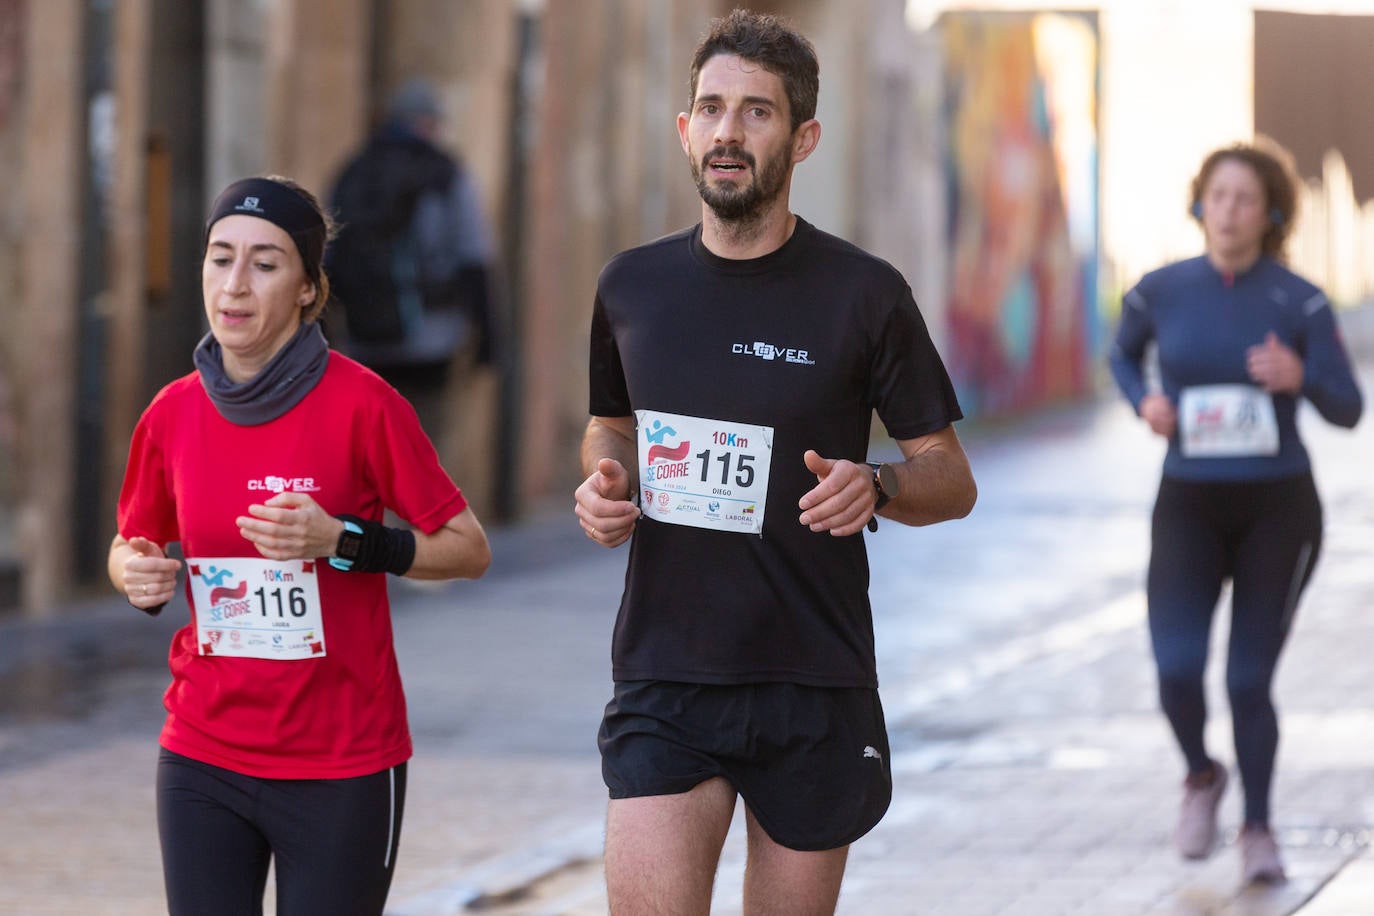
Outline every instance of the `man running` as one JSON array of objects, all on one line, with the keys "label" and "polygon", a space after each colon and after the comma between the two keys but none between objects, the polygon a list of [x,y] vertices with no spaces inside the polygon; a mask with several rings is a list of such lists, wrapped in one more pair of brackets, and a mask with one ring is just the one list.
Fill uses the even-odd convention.
[{"label": "man running", "polygon": [[[876,528],[875,516],[921,526],[968,514],[977,495],[969,464],[951,424],[962,416],[951,384],[905,281],[891,266],[800,219],[788,210],[793,168],[817,148],[818,63],[810,41],[776,18],[738,10],[714,22],[692,60],[690,109],[677,117],[680,138],[703,202],[701,224],[613,258],[600,277],[591,330],[590,417],[581,452],[586,479],[576,491],[576,512],[588,537],[609,548],[631,541],[629,568],[613,641],[614,692],[598,736],[610,798],[604,863],[612,914],[709,913],[715,870],[738,796],[745,802],[748,843],[744,912],[833,913],[850,844],[877,824],[892,797],[888,745],[878,693],[863,528]],[[906,460],[879,466],[865,462],[874,409]]]}]

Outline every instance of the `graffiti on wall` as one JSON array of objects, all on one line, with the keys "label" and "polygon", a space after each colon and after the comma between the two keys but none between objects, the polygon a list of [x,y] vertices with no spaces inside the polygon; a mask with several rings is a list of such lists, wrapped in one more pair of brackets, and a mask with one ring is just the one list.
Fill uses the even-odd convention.
[{"label": "graffiti on wall", "polygon": [[1097,312],[1098,227],[1097,100],[1097,27],[1092,15],[951,13],[941,19],[945,75],[944,117],[950,254],[947,357],[963,406],[969,414],[999,415],[1084,394],[1092,386],[1099,322]]}]

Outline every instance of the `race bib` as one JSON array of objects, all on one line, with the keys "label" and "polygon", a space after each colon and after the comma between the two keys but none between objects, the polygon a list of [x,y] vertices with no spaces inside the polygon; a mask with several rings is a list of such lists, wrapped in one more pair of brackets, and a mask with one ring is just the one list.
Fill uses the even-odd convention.
[{"label": "race bib", "polygon": [[200,654],[291,661],[320,657],[326,655],[316,560],[277,561],[258,558],[228,557],[224,558],[187,558],[187,564]]},{"label": "race bib", "polygon": [[1266,392],[1254,386],[1241,384],[1190,386],[1182,391],[1179,407],[1181,452],[1186,457],[1242,457],[1275,455],[1279,449],[1279,435],[1272,397]]},{"label": "race bib", "polygon": [[637,443],[643,516],[661,522],[762,536],[774,429],[769,427],[637,409]]}]

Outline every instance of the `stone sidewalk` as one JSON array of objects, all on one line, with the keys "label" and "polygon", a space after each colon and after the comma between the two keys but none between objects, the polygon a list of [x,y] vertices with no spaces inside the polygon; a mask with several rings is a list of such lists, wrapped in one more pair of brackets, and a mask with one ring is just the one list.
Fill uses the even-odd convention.
[{"label": "stone sidewalk", "polygon": [[[1234,842],[1240,794],[1232,790],[1221,808],[1226,843],[1206,863],[1182,863],[1168,846],[1182,768],[1155,703],[1140,591],[1158,449],[1116,405],[1103,403],[968,438],[981,491],[979,508],[964,522],[917,531],[886,524],[870,542],[883,695],[892,737],[896,798],[882,824],[853,847],[839,913],[970,916],[1367,916],[1374,913],[1374,691],[1370,691],[1374,638],[1374,491],[1367,479],[1374,438],[1368,418],[1353,435],[1305,424],[1327,510],[1327,538],[1317,575],[1303,603],[1277,685],[1283,734],[1274,798],[1275,819],[1292,880],[1278,888],[1241,888]],[[394,916],[605,914],[599,859],[605,799],[593,737],[609,688],[607,647],[625,556],[586,544],[567,513],[561,512],[517,529],[492,532],[497,563],[482,582],[397,586],[394,592],[397,639],[416,743],[401,851],[389,912]],[[152,785],[167,641],[184,607],[147,621],[118,601],[101,599],[49,625],[0,622],[0,914],[155,914],[163,911]],[[735,824],[721,862],[716,913],[737,914],[743,867],[742,824]],[[1232,761],[1220,664],[1208,676],[1214,714],[1208,738],[1213,755]]]},{"label": "stone sidewalk", "polygon": [[[896,784],[894,805],[879,827],[853,847],[840,914],[948,914],[952,916],[1280,916],[1357,916],[1374,913],[1374,861],[1367,856],[1374,814],[1374,701],[1368,689],[1374,625],[1367,610],[1374,600],[1374,566],[1333,533],[1323,571],[1309,594],[1277,688],[1283,710],[1284,737],[1275,792],[1276,820],[1291,880],[1280,888],[1241,888],[1233,836],[1239,820],[1239,792],[1230,792],[1223,806],[1224,846],[1206,863],[1183,863],[1168,841],[1179,792],[1179,762],[1153,703],[1152,675],[1141,628],[1143,597],[1137,590],[1091,613],[1071,616],[1048,630],[992,643],[981,653],[949,659],[907,696],[888,692]],[[397,893],[392,910],[396,916],[435,916],[477,910],[487,913],[577,916],[607,912],[599,875],[600,785],[529,845],[460,867],[423,893]],[[743,871],[742,823],[735,823],[719,876],[716,913],[737,914]],[[1210,694],[1219,706],[1210,733],[1212,752],[1231,760],[1220,671],[1211,678]],[[444,799],[442,818],[467,819],[481,799],[459,800],[453,783],[431,796]],[[572,781],[562,788],[579,792],[587,786]]]},{"label": "stone sidewalk", "polygon": [[[1240,793],[1232,789],[1222,806],[1224,844],[1206,863],[1182,862],[1169,845],[1180,790],[1181,764],[1156,705],[1140,585],[1158,455],[1132,419],[1103,405],[968,445],[980,478],[980,508],[964,523],[870,540],[883,693],[892,735],[896,787],[894,805],[880,825],[852,848],[840,914],[947,914],[951,916],[1368,916],[1374,909],[1374,696],[1369,689],[1374,648],[1374,491],[1366,481],[1374,440],[1368,422],[1353,434],[1304,421],[1327,511],[1326,543],[1318,574],[1306,597],[1276,685],[1284,732],[1274,793],[1276,825],[1291,879],[1283,887],[1242,887],[1234,839],[1240,816]],[[480,912],[579,916],[607,912],[599,875],[600,785],[582,804],[528,845],[460,867],[423,892],[393,895],[394,916]],[[738,815],[720,866],[715,913],[737,914],[743,871],[742,824]],[[1214,661],[1209,676],[1211,753],[1233,761],[1221,663]],[[934,608],[892,621],[882,608],[914,601]],[[1228,613],[1219,612],[1215,638],[1223,640]],[[987,610],[999,597],[1011,608]]]}]

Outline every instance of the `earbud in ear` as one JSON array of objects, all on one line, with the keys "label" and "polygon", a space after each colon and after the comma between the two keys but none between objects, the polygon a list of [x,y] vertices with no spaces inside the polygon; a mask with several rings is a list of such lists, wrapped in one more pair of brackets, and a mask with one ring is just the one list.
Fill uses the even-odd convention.
[{"label": "earbud in ear", "polygon": [[1279,208],[1275,207],[1270,210],[1269,217],[1271,222],[1276,226],[1281,225],[1285,222],[1284,216],[1282,212]]},{"label": "earbud in ear", "polygon": [[1194,200],[1191,205],[1189,211],[1190,215],[1201,222],[1203,215],[1203,210],[1200,200]]}]

